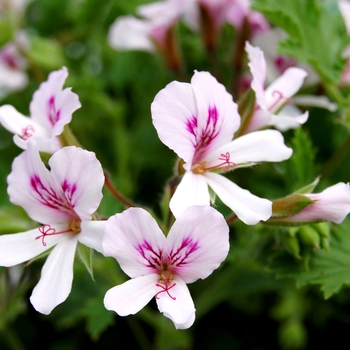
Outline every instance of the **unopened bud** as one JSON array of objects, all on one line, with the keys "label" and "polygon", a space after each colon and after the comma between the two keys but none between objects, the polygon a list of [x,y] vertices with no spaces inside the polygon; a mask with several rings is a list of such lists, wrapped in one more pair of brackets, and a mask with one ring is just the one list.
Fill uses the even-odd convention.
[{"label": "unopened bud", "polygon": [[299,240],[296,236],[292,236],[288,234],[286,235],[282,235],[282,241],[287,251],[296,258],[299,259],[301,259],[302,258],[300,254],[300,245]]},{"label": "unopened bud", "polygon": [[299,228],[298,235],[302,243],[306,245],[306,246],[310,246],[318,250],[320,248],[320,244],[321,240],[319,233],[312,227],[308,225],[306,225]]}]

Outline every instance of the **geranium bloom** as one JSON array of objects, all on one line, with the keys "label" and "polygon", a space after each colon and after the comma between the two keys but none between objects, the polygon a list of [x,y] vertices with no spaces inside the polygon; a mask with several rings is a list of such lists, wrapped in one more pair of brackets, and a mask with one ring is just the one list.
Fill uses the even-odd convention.
[{"label": "geranium bloom", "polygon": [[298,213],[292,216],[289,216],[282,218],[277,217],[275,221],[306,223],[324,221],[329,221],[340,224],[350,212],[350,188],[348,183],[339,183],[332,186],[319,193],[302,194],[305,196],[314,201],[314,202]]},{"label": "geranium bloom", "polygon": [[308,111],[298,116],[298,111],[292,110],[290,105],[288,110],[280,110],[283,106],[289,103],[289,99],[300,89],[307,74],[303,69],[295,67],[291,67],[285,70],[285,72],[265,89],[264,87],[266,76],[266,64],[263,52],[258,47],[254,47],[247,42],[246,45],[246,50],[250,61],[249,65],[253,79],[251,83],[251,87],[254,91],[256,96],[256,102],[257,106],[253,116],[251,122],[246,131],[247,132],[259,129],[265,126],[273,126],[282,131],[297,127],[306,122],[308,118]]},{"label": "geranium bloom", "polygon": [[194,282],[199,278],[203,279],[209,276],[218,267],[228,254],[229,246],[228,226],[222,215],[217,211],[209,206],[195,206],[189,208],[180,215],[173,225],[166,238],[161,231],[156,222],[149,213],[140,208],[131,208],[108,219],[103,240],[104,255],[115,257],[123,270],[132,279],[109,290],[106,294],[104,300],[105,307],[116,312],[121,316],[125,316],[136,313],[140,310],[155,296],[159,311],[173,321],[177,329],[184,329],[189,327],[193,324],[195,317],[195,308],[190,294],[186,284]]},{"label": "geranium bloom", "polygon": [[195,72],[190,83],[173,82],[168,85],[156,95],[151,107],[153,122],[161,141],[177,153],[185,163],[184,167],[186,171],[170,202],[170,207],[176,218],[186,208],[192,205],[210,205],[209,185],[225,204],[233,210],[241,220],[248,224],[255,224],[270,217],[272,212],[272,206],[271,201],[254,196],[248,191],[242,189],[226,178],[215,172],[226,172],[240,166],[246,166],[263,161],[283,161],[291,156],[292,150],[286,147],[281,133],[275,130],[268,130],[251,133],[238,138],[232,141],[233,136],[240,126],[240,117],[237,111],[237,105],[233,102],[232,97],[216,79],[207,72]]},{"label": "geranium bloom", "polygon": [[28,81],[27,75],[24,71],[26,66],[26,62],[24,58],[20,55],[14,43],[9,43],[0,49],[0,91],[10,92],[19,90],[23,88],[27,85]]},{"label": "geranium bloom", "polygon": [[43,223],[39,227],[25,232],[0,236],[0,266],[13,266],[27,261],[53,248],[43,267],[40,280],[34,289],[30,300],[36,310],[44,314],[49,314],[56,306],[64,301],[70,293],[73,276],[73,264],[76,247],[79,242],[98,251],[102,252],[102,235],[104,228],[104,221],[92,221],[92,216],[98,207],[102,197],[102,187],[104,183],[104,177],[102,168],[94,153],[72,146],[63,148],[55,153],[49,161],[51,172],[45,167],[33,142],[30,142],[26,151],[22,152],[13,162],[12,171],[8,177],[8,193],[12,203],[22,206],[33,220]]},{"label": "geranium bloom", "polygon": [[68,70],[64,67],[62,69],[50,73],[47,81],[41,84],[39,88],[34,94],[30,106],[30,118],[26,117],[20,113],[11,105],[5,105],[0,107],[0,122],[6,129],[15,134],[14,141],[18,147],[26,150],[28,139],[34,139],[37,143],[39,151],[53,153],[62,147],[57,136],[63,132],[64,126],[70,122],[74,111],[81,107],[78,96],[68,88],[62,90],[65,81],[68,75]]},{"label": "geranium bloom", "polygon": [[185,3],[183,0],[169,0],[165,1],[161,1],[137,7],[137,13],[144,18],[140,19],[132,16],[122,16],[117,18],[110,28],[108,37],[110,45],[117,50],[131,50],[133,49],[153,52],[166,47],[167,34],[169,30],[178,20],[183,11]]}]

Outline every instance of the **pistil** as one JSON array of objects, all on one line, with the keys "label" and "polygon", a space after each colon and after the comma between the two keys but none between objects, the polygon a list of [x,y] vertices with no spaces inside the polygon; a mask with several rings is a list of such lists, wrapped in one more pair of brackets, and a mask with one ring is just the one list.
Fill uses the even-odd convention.
[{"label": "pistil", "polygon": [[272,105],[268,107],[268,109],[270,112],[275,109],[276,106],[280,104],[281,101],[283,101],[282,104],[286,104],[290,102],[290,99],[286,97],[284,97],[282,93],[280,91],[276,90],[275,89],[272,93],[272,96],[277,98],[272,104]]},{"label": "pistil", "polygon": [[201,174],[207,171],[215,170],[219,168],[221,168],[222,172],[227,172],[233,169],[237,166],[235,163],[230,161],[230,154],[231,153],[227,152],[225,154],[221,154],[218,160],[224,161],[214,166],[207,167],[207,161],[204,161],[200,163],[194,165],[191,169],[193,173],[197,174]]},{"label": "pistil", "polygon": [[80,226],[76,221],[70,221],[68,227],[68,229],[63,231],[56,231],[56,229],[52,227],[48,224],[38,227],[38,231],[42,234],[34,238],[37,239],[41,238],[42,240],[42,245],[45,246],[47,245],[45,241],[46,236],[51,236],[70,232],[73,233],[78,233],[81,231]]}]

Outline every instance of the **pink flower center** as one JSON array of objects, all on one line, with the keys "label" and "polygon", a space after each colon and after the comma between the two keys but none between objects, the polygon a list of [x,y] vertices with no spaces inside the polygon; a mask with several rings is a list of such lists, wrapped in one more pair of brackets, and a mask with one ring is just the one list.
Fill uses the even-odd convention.
[{"label": "pink flower center", "polygon": [[42,240],[42,245],[46,247],[46,243],[45,240],[46,236],[59,235],[57,234],[70,233],[68,232],[75,233],[79,233],[80,231],[80,224],[75,221],[71,221],[69,224],[68,229],[63,231],[56,231],[56,229],[52,227],[48,224],[38,227],[38,231],[42,234],[34,238],[36,239],[36,240],[41,238]]},{"label": "pink flower center", "polygon": [[224,161],[218,164],[213,166],[207,167],[207,161],[204,161],[198,164],[195,164],[191,169],[193,173],[197,174],[201,174],[207,171],[215,170],[221,168],[222,172],[227,172],[233,169],[237,166],[235,163],[230,161],[230,154],[231,153],[227,152],[225,154],[221,154],[219,158],[217,159],[220,161]]},{"label": "pink flower center", "polygon": [[159,291],[155,296],[156,299],[159,299],[159,294],[164,292],[168,294],[168,295],[172,300],[176,300],[176,297],[170,295],[169,290],[174,287],[176,283],[171,284],[172,280],[173,280],[173,276],[169,270],[168,269],[168,264],[164,263],[163,264],[163,269],[160,274],[161,278],[159,279],[159,283],[156,284],[156,286],[161,288],[162,290]]},{"label": "pink flower center", "polygon": [[31,125],[30,125],[26,126],[26,127],[22,129],[22,134],[18,136],[24,140],[26,140],[32,136],[34,134],[35,130],[33,126]]}]

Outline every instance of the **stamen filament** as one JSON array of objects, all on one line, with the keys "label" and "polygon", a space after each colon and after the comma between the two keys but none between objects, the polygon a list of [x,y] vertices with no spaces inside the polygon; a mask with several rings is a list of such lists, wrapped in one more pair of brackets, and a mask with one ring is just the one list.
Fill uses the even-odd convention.
[{"label": "stamen filament", "polygon": [[36,237],[35,239],[43,238],[42,239],[42,245],[45,246],[46,246],[46,242],[44,240],[46,236],[50,236],[64,233],[73,232],[74,232],[74,229],[71,228],[67,230],[57,232],[55,228],[51,227],[49,224],[45,224],[45,225],[38,227],[39,231],[40,231],[41,235]]},{"label": "stamen filament", "polygon": [[268,110],[271,111],[279,104],[281,100],[284,100],[285,105],[286,104],[290,102],[290,99],[283,96],[283,95],[280,91],[276,90],[275,89],[272,93],[273,98],[274,97],[277,96],[277,99],[273,102],[271,106],[268,107]]},{"label": "stamen filament", "polygon": [[24,140],[26,140],[32,136],[35,131],[34,127],[31,125],[30,125],[26,126],[26,127],[22,129],[22,134],[18,136]]},{"label": "stamen filament", "polygon": [[210,167],[206,167],[207,161],[204,161],[198,164],[195,164],[191,169],[193,173],[197,174],[201,174],[207,171],[209,171],[217,169],[221,167],[222,167],[222,172],[227,172],[235,168],[238,165],[235,163],[230,161],[230,154],[231,153],[227,152],[225,154],[221,154],[218,160],[223,160],[224,162],[218,164]]},{"label": "stamen filament", "polygon": [[168,290],[172,288],[177,284],[175,283],[169,286],[168,284],[168,280],[166,279],[162,279],[163,283],[164,281],[165,286],[164,286],[161,284],[157,283],[156,286],[161,288],[164,290],[159,291],[155,296],[156,299],[159,299],[158,295],[161,293],[166,292],[168,295],[172,300],[176,300],[176,297],[171,296]]}]

